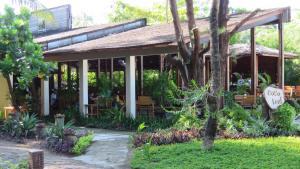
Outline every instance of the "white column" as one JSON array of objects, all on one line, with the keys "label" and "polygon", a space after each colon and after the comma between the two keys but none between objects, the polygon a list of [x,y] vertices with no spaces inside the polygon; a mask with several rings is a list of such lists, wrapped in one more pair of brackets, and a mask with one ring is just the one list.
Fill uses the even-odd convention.
[{"label": "white column", "polygon": [[48,78],[44,79],[41,79],[41,107],[42,115],[44,116],[48,116],[50,111],[49,102],[49,82]]},{"label": "white column", "polygon": [[136,115],[136,99],[135,94],[136,96],[135,85],[135,56],[126,56],[126,111],[127,115],[129,115],[133,118],[135,119]]},{"label": "white column", "polygon": [[9,74],[10,84],[11,82],[11,87],[14,88],[14,85],[13,76],[14,78],[13,74]]},{"label": "white column", "polygon": [[87,116],[88,112],[88,60],[80,60],[79,63],[79,110],[82,114],[83,116]]}]

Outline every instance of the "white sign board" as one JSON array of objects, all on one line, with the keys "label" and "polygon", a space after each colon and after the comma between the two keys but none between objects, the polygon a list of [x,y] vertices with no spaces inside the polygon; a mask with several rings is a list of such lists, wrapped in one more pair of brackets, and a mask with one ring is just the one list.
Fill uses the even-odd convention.
[{"label": "white sign board", "polygon": [[278,107],[284,103],[284,91],[281,89],[276,88],[272,87],[268,86],[270,87],[268,87],[264,90],[263,95],[269,107],[274,110],[278,108]]}]

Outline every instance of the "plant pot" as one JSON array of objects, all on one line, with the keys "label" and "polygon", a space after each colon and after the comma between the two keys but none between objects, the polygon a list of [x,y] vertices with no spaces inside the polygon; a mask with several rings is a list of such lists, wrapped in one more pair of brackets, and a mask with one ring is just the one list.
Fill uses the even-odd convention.
[{"label": "plant pot", "polygon": [[64,123],[65,115],[61,114],[56,114],[55,117],[55,125],[61,127],[65,126],[64,125]]}]

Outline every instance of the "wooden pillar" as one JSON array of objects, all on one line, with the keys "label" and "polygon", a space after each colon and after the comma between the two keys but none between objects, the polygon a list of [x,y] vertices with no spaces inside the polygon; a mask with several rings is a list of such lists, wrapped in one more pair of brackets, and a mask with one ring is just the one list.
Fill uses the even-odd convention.
[{"label": "wooden pillar", "polygon": [[164,67],[164,59],[165,55],[163,54],[161,54],[160,57],[160,71],[162,74]]},{"label": "wooden pillar", "polygon": [[139,89],[139,95],[143,95],[143,76],[144,72],[143,63],[143,56],[140,56],[138,67],[138,75]]},{"label": "wooden pillar", "polygon": [[114,61],[113,63],[113,58],[111,58],[110,61],[110,77],[111,81],[113,78],[114,66],[113,68],[114,64],[113,66]]},{"label": "wooden pillar", "polygon": [[58,64],[57,77],[57,94],[58,108],[58,112],[61,113],[61,103],[60,105],[61,101],[61,90],[62,86],[61,83],[62,85],[62,80],[61,69],[62,63],[59,62]]},{"label": "wooden pillar", "polygon": [[57,74],[58,78],[57,84],[58,82],[58,92],[62,91],[61,90],[61,84],[62,80],[61,71],[61,65],[62,65],[59,61],[58,66]]},{"label": "wooden pillar", "polygon": [[251,28],[251,95],[252,93],[255,97],[256,95],[258,83],[258,67],[257,60],[255,38],[255,28]]},{"label": "wooden pillar", "polygon": [[88,60],[83,60],[79,61],[79,110],[82,114],[83,116],[87,116],[88,112],[87,105],[88,107]]},{"label": "wooden pillar", "polygon": [[72,88],[71,87],[71,65],[69,61],[67,64],[67,79],[68,89]]},{"label": "wooden pillar", "polygon": [[108,67],[107,62],[108,64],[107,59],[103,59],[105,60],[105,75],[107,75],[108,71]]},{"label": "wooden pillar", "polygon": [[101,59],[98,59],[97,61],[98,67],[97,65],[98,78],[100,78],[101,72]]},{"label": "wooden pillar", "polygon": [[277,69],[277,74],[278,80],[277,80],[279,87],[279,88],[284,89],[284,55],[283,51],[284,52],[283,35],[283,28],[282,19],[282,15],[280,15],[280,17],[278,25],[278,29],[279,43],[279,53]]},{"label": "wooden pillar", "polygon": [[134,119],[135,119],[136,115],[136,103],[135,78],[135,56],[126,56],[126,69],[125,67],[126,73],[126,111],[127,115]]},{"label": "wooden pillar", "polygon": [[79,90],[79,61],[78,64],[76,67],[76,81],[78,92]]}]

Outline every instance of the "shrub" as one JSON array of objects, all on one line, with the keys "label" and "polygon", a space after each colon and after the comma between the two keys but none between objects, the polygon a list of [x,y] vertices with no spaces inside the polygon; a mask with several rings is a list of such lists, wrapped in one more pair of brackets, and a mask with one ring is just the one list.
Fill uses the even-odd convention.
[{"label": "shrub", "polygon": [[0,163],[0,169],[8,168],[11,169],[29,169],[29,162],[26,160],[21,160],[20,162],[16,163],[14,163],[10,161],[2,160],[0,157],[0,161],[2,162],[2,164]]},{"label": "shrub", "polygon": [[77,154],[75,155],[79,155],[83,153],[92,142],[93,138],[93,134],[89,134],[89,135],[81,137],[79,139],[75,144],[75,145],[72,149],[72,153]]},{"label": "shrub", "polygon": [[22,117],[21,122],[22,132],[24,132],[26,138],[29,135],[33,135],[34,129],[36,125],[38,120],[37,119],[35,114],[29,115],[30,114],[26,114]]},{"label": "shrub", "polygon": [[294,117],[295,119],[296,112],[295,108],[288,104],[289,103],[285,103],[279,107],[278,110],[273,113],[273,119],[272,123],[277,129],[282,130],[288,132],[290,132],[294,130],[293,123]]},{"label": "shrub", "polygon": [[0,121],[3,121],[4,119],[4,112],[0,111]]},{"label": "shrub", "polygon": [[253,123],[253,120],[249,111],[247,110],[246,110],[238,104],[235,104],[231,107],[225,107],[222,112],[223,116],[224,117],[221,117],[219,121],[221,129],[236,130],[240,132],[243,128],[245,125]]},{"label": "shrub", "polygon": [[180,129],[187,129],[195,127],[196,128],[200,128],[202,124],[201,120],[197,117],[198,116],[187,114],[183,114],[185,115],[180,115],[180,116],[176,123],[175,122],[175,127],[179,128]]},{"label": "shrub", "polygon": [[72,130],[73,126],[73,122],[71,121],[68,122],[62,126],[53,124],[50,124],[46,131],[48,137],[58,137],[59,139],[63,139],[65,134],[65,132],[70,132],[68,131]]},{"label": "shrub", "polygon": [[16,116],[11,116],[6,120],[4,122],[3,128],[4,132],[8,134],[12,137],[23,137],[27,138],[29,136],[33,136],[34,134],[34,130],[37,123],[37,119],[35,114],[29,115],[30,114],[26,114],[22,116],[21,116],[19,120]]},{"label": "shrub", "polygon": [[200,138],[201,136],[201,130],[196,128],[194,128],[187,130],[180,130],[172,128],[173,129],[162,130],[152,133],[146,133],[146,132],[139,134],[133,136],[133,145],[136,147],[140,147],[146,144],[146,143],[150,143],[153,145],[162,145],[167,144],[180,143],[187,142],[193,139]]},{"label": "shrub", "polygon": [[4,121],[3,130],[6,133],[10,136],[13,137],[21,137],[22,131],[22,127],[20,121],[15,118],[10,116],[7,120]]},{"label": "shrub", "polygon": [[250,125],[246,125],[243,127],[243,131],[247,136],[254,137],[266,136],[270,135],[270,131],[271,129],[266,121],[261,119],[257,119],[253,120],[254,122]]}]

